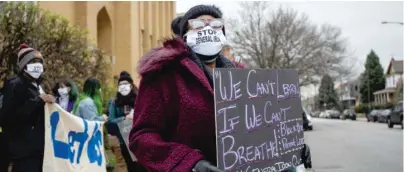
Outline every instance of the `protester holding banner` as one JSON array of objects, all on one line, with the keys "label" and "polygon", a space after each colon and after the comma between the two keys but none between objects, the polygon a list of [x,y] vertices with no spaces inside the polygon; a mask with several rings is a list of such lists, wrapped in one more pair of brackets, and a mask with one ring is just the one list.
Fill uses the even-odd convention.
[{"label": "protester holding banner", "polygon": [[139,65],[139,72],[142,77],[140,84],[138,98],[135,105],[133,126],[130,136],[130,147],[140,163],[150,171],[195,171],[199,172],[206,171],[222,171],[215,167],[216,161],[216,144],[212,68],[235,68],[234,64],[220,54],[222,47],[226,41],[221,11],[216,6],[198,5],[186,12],[179,23],[180,32],[178,37],[165,41],[163,47],[154,49],[142,58]]},{"label": "protester holding banner", "polygon": [[71,112],[72,112],[74,105],[78,97],[79,93],[75,83],[70,79],[64,78],[57,82],[52,90],[53,94],[57,97],[56,102],[57,103],[65,110],[70,113]]},{"label": "protester holding banner", "polygon": [[10,159],[9,160],[8,148],[7,141],[3,132],[0,132],[0,172],[7,172],[9,167]]},{"label": "protester holding banner", "polygon": [[[8,151],[8,143],[5,135],[3,131],[2,130],[1,125],[0,126],[0,165],[0,172],[7,172],[9,167],[10,161],[10,159]],[[8,82],[8,78],[5,78],[3,81],[3,86],[0,90],[0,118],[1,116],[1,111],[3,100],[3,92],[5,89],[5,84],[6,86]],[[1,121],[0,120],[0,125],[1,123]],[[1,118],[0,119],[1,120]]]},{"label": "protester holding banner", "polygon": [[1,115],[1,124],[3,132],[5,133],[8,144],[9,151],[13,164],[12,172],[37,172],[42,171],[42,165],[44,150],[44,107],[45,103],[53,103],[56,99],[51,95],[45,94],[40,84],[41,82],[41,76],[44,70],[43,67],[44,60],[40,52],[24,44],[19,48],[17,63],[19,71],[18,77],[13,79],[5,86],[4,90],[3,105],[0,113]]},{"label": "protester holding banner", "polygon": [[108,117],[105,115],[101,115],[102,113],[102,105],[101,86],[100,81],[96,79],[91,77],[86,80],[83,87],[83,91],[80,95],[74,106],[73,110],[73,114],[74,114],[82,118],[87,120],[98,121],[107,121]]},{"label": "protester holding banner", "polygon": [[115,154],[116,160],[115,172],[123,172],[127,170],[129,172],[135,172],[137,164],[131,158],[129,151],[119,130],[117,124],[123,120],[133,120],[133,112],[134,104],[136,99],[137,91],[137,87],[134,85],[133,80],[129,73],[125,71],[122,71],[118,80],[118,91],[115,98],[109,102],[108,113],[109,119],[109,123],[107,123],[109,136],[108,137],[110,146],[113,153]]}]

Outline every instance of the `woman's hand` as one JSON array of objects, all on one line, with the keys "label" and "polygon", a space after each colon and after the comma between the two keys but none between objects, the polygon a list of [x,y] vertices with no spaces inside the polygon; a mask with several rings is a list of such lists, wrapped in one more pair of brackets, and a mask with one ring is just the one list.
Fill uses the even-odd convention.
[{"label": "woman's hand", "polygon": [[125,116],[125,120],[132,120],[133,118],[133,113]]},{"label": "woman's hand", "polygon": [[103,121],[108,121],[109,117],[107,115],[103,114],[101,117],[105,120]]},{"label": "woman's hand", "polygon": [[41,94],[40,97],[45,103],[55,103],[56,100],[53,95],[47,94]]}]

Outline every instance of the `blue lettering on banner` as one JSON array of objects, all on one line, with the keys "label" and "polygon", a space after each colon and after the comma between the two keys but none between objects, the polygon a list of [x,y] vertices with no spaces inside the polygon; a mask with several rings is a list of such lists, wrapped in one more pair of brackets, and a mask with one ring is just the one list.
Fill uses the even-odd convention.
[{"label": "blue lettering on banner", "polygon": [[99,124],[96,124],[94,130],[93,134],[88,144],[87,154],[90,162],[91,163],[97,162],[97,163],[100,167],[102,163],[102,153],[101,155],[102,147],[102,134],[100,130],[98,128]]},{"label": "blue lettering on banner", "polygon": [[[62,141],[56,140],[56,131],[59,120],[59,112],[56,111],[51,114],[50,118],[51,132],[51,136],[53,144],[54,152],[54,156],[58,158],[69,160],[73,165],[74,161],[74,158],[76,154],[76,150],[74,150],[74,143],[78,141],[79,145],[77,152],[77,156],[76,163],[80,165],[80,160],[81,156],[85,143],[89,136],[88,131],[88,125],[87,121],[83,119],[84,125],[84,132],[69,131],[68,136],[68,144]],[[102,158],[103,158],[101,153],[102,149],[102,133],[100,130],[101,128],[99,124],[94,125],[94,131],[88,143],[87,154],[90,163],[94,163],[96,162],[99,167],[102,163]]]},{"label": "blue lettering on banner", "polygon": [[[80,143],[79,144],[77,155],[76,163],[79,164],[80,164],[80,160],[83,148],[86,140],[87,140],[88,136],[87,131],[88,133],[88,125],[86,121],[84,120],[83,119],[84,125],[84,132],[81,132],[69,131],[68,136],[69,143],[70,147],[74,147],[74,143],[76,142]],[[73,157],[75,153],[75,151],[74,150],[73,153]],[[72,160],[71,162],[73,163]]]},{"label": "blue lettering on banner", "polygon": [[57,125],[59,121],[59,113],[57,112],[53,112],[50,117],[51,132],[51,136],[53,144],[54,150],[54,156],[59,158],[68,159],[71,161],[69,162],[73,162],[74,152],[71,148],[70,145],[61,141],[56,140],[56,131]]}]

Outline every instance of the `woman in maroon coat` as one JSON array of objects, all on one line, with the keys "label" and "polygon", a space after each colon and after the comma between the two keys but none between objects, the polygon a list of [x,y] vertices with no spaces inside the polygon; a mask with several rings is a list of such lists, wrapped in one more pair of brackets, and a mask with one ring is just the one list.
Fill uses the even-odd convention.
[{"label": "woman in maroon coat", "polygon": [[180,32],[178,37],[164,42],[163,47],[154,49],[141,59],[138,70],[142,78],[140,82],[139,92],[134,109],[134,123],[130,135],[130,148],[142,165],[149,171],[163,171],[186,172],[195,171],[199,172],[210,171],[221,171],[215,167],[216,161],[216,146],[213,87],[212,71],[213,67],[224,68],[235,68],[235,64],[219,54],[226,40],[224,30],[221,11],[216,6],[199,5],[192,8],[184,15],[179,23]]}]

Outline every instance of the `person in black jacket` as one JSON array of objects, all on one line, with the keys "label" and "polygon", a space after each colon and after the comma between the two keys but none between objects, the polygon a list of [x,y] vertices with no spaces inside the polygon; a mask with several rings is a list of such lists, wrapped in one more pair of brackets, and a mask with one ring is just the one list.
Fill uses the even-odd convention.
[{"label": "person in black jacket", "polygon": [[123,137],[118,127],[118,123],[122,122],[124,120],[128,120],[133,121],[133,108],[136,100],[137,94],[137,89],[130,74],[126,71],[122,71],[118,80],[118,90],[116,96],[111,100],[109,102],[107,114],[109,116],[109,120],[106,125],[108,130],[108,142],[110,147],[112,151],[115,155],[116,164],[115,171],[122,171],[135,172],[144,171],[143,167],[139,163],[132,160],[130,153],[126,145]]},{"label": "person in black jacket", "polygon": [[[1,125],[0,127],[0,167],[0,172],[7,172],[9,168],[10,162],[10,160],[7,141],[4,133],[2,130]],[[0,110],[1,110],[3,103],[3,94],[5,85],[6,85],[13,79],[17,77],[14,75],[10,75],[12,76],[5,77],[3,82],[3,86],[0,90]],[[0,112],[0,116],[1,118],[1,114]],[[1,120],[0,123],[1,124]]]},{"label": "person in black jacket", "polygon": [[43,58],[40,52],[24,44],[20,46],[17,63],[19,71],[18,76],[9,82],[4,88],[3,106],[1,110],[1,125],[6,138],[12,163],[13,163],[12,172],[41,172],[44,150],[44,107],[45,103],[53,103],[56,99],[51,95],[45,94],[40,84],[43,71]]}]

